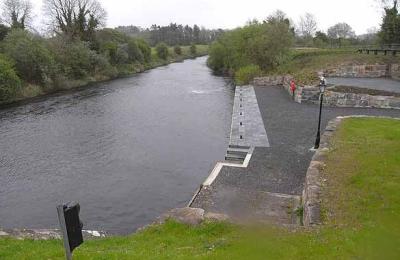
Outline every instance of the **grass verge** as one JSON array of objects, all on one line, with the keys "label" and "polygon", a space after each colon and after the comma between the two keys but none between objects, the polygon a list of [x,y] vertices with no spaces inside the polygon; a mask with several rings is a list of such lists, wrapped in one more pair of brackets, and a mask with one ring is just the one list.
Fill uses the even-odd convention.
[{"label": "grass verge", "polygon": [[[400,259],[400,253],[400,157],[400,120],[355,118],[345,120],[333,138],[333,149],[329,154],[324,174],[328,182],[323,191],[324,226],[310,230],[298,229],[294,230],[270,227],[243,228],[223,223],[206,223],[198,227],[190,227],[173,222],[168,222],[164,225],[152,227],[133,235],[124,237],[115,237],[99,240],[88,241],[74,252],[75,259],[260,259]],[[45,241],[38,241],[7,239],[1,238],[0,243],[0,259],[63,259],[62,242],[57,240]]]}]

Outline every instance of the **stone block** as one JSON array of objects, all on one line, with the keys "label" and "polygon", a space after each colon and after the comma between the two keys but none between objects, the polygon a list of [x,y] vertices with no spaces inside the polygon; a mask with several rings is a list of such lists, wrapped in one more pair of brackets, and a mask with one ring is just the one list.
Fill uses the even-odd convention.
[{"label": "stone block", "polygon": [[191,225],[197,225],[204,221],[204,210],[199,208],[191,208],[188,207],[184,208],[179,208],[173,209],[164,214],[160,217],[160,221],[161,223],[166,221],[167,219],[171,219],[176,221],[180,223]]}]

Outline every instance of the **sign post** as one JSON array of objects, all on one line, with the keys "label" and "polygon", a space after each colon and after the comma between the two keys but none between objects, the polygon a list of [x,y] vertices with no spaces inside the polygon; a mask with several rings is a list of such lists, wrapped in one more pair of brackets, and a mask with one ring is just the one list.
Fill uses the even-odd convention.
[{"label": "sign post", "polygon": [[72,260],[72,251],[81,244],[83,243],[82,227],[83,226],[79,218],[80,206],[77,202],[70,202],[69,203],[57,206],[57,210],[60,227],[63,237],[64,246],[67,260]]}]

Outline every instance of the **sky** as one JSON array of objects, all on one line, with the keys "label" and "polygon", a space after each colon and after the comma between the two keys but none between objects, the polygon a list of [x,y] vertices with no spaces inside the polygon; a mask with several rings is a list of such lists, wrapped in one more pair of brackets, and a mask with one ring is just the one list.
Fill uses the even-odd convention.
[{"label": "sky", "polygon": [[[172,22],[191,25],[196,24],[212,29],[220,28],[225,29],[231,29],[245,24],[246,22],[255,18],[261,20],[278,9],[284,11],[296,24],[300,16],[307,12],[312,13],[316,17],[318,24],[318,28],[325,31],[331,26],[339,22],[345,22],[352,26],[357,34],[365,34],[370,27],[379,27],[382,15],[382,11],[378,6],[375,0],[243,0],[239,1],[233,0],[98,0],[102,5],[108,14],[107,23],[107,27],[115,27],[121,25],[135,25],[143,27],[148,27],[153,24],[166,25]],[[35,6],[36,16],[36,24],[42,16],[41,9],[42,0],[31,0]]]}]

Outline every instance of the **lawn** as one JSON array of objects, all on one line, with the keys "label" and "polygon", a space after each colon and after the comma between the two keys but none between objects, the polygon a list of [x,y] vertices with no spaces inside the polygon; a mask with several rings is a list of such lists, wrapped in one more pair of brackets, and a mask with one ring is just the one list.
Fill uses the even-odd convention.
[{"label": "lawn", "polygon": [[[400,120],[355,118],[345,120],[333,138],[333,149],[329,154],[324,174],[327,181],[323,191],[323,208],[324,226],[307,230],[302,228],[294,229],[276,228],[267,226],[245,228],[223,223],[207,223],[197,227],[189,227],[173,222],[158,226],[154,226],[131,236],[110,238],[99,240],[87,241],[73,253],[77,259],[262,259],[400,259]],[[62,241],[21,241],[10,239],[0,239],[0,259],[61,259],[63,256]]]}]

